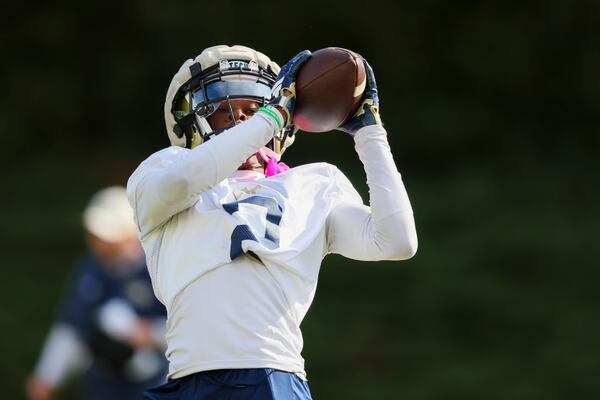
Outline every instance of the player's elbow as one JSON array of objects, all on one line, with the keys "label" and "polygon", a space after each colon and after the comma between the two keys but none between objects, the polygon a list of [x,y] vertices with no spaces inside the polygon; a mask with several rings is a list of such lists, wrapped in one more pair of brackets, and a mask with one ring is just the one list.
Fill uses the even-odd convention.
[{"label": "player's elbow", "polygon": [[187,176],[176,172],[165,172],[161,177],[161,182],[155,188],[160,188],[160,192],[156,194],[162,201],[165,204],[170,204],[178,202],[186,198],[190,193],[190,182]]},{"label": "player's elbow", "polygon": [[416,234],[414,237],[409,239],[404,245],[400,255],[402,260],[410,259],[416,255],[418,247],[418,240],[416,236]]},{"label": "player's elbow", "polygon": [[374,238],[377,246],[384,257],[384,259],[396,261],[410,259],[416,254],[418,246],[417,235],[412,212],[398,212],[381,219],[374,224],[376,228]]},{"label": "player's elbow", "polygon": [[389,260],[406,260],[412,258],[416,254],[418,247],[418,242],[416,234],[410,235],[394,235],[391,240],[387,244],[385,253],[385,258]]}]

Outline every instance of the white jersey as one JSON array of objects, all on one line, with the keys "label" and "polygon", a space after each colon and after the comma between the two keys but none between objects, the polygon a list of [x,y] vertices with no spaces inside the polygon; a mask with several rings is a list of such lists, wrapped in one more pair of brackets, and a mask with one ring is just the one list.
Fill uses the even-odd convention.
[{"label": "white jersey", "polygon": [[[399,175],[393,163],[383,128],[375,127],[359,134],[363,139],[357,139],[357,149],[366,166],[372,202],[380,203],[381,212],[376,213],[366,206],[347,178],[334,166],[324,163],[304,165],[268,178],[256,173],[233,170],[268,140],[276,127],[268,117],[258,115],[193,150],[173,147],[157,152],[142,163],[130,179],[128,187],[156,296],[164,303],[168,311],[167,356],[170,362],[170,378],[177,378],[201,371],[217,369],[274,368],[304,375],[304,361],[301,355],[302,337],[299,327],[314,297],[321,260],[327,253],[334,252],[358,259],[401,259],[410,257],[416,249],[416,238],[410,205]],[[228,146],[231,154],[220,159],[216,156]],[[360,140],[366,141],[361,155]]]}]

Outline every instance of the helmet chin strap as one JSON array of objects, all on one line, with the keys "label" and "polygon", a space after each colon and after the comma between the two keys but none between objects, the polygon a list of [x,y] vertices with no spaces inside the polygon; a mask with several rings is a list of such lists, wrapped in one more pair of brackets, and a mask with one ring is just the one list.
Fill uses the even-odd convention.
[{"label": "helmet chin strap", "polygon": [[[258,150],[258,156],[266,163],[265,170],[265,176],[268,177],[272,176],[277,175],[288,170],[289,170],[289,166],[282,162],[278,162],[276,154],[269,149],[269,151],[265,151],[265,147]],[[272,154],[266,154],[270,152]]]}]

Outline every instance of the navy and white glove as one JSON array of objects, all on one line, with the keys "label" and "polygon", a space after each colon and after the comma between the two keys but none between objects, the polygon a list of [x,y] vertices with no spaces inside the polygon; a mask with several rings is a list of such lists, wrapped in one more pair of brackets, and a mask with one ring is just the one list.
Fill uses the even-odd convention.
[{"label": "navy and white glove", "polygon": [[284,65],[280,71],[271,92],[272,96],[271,99],[265,108],[272,112],[272,107],[276,108],[279,112],[283,114],[284,120],[279,128],[286,127],[292,123],[293,114],[296,100],[296,90],[295,85],[298,72],[303,64],[311,57],[311,53],[308,49],[297,54]]},{"label": "navy and white glove", "polygon": [[377,86],[373,70],[364,57],[358,56],[364,61],[367,82],[366,83],[365,93],[363,95],[363,100],[355,114],[351,117],[342,125],[338,129],[354,136],[359,129],[367,126],[378,125],[382,125],[381,119],[379,113],[379,102]]}]

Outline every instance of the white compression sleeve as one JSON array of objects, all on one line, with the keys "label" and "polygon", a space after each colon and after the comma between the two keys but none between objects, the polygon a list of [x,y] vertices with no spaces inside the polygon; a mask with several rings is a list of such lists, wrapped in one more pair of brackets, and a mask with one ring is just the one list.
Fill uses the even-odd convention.
[{"label": "white compression sleeve", "polygon": [[208,189],[229,176],[253,154],[272,139],[278,128],[274,119],[262,113],[256,113],[251,119],[227,130],[192,150],[179,149],[179,154],[168,165],[153,169],[149,168],[141,172],[136,171],[129,180],[128,187],[129,196],[135,211],[137,220],[143,235],[149,232],[172,216],[192,206],[198,194]]},{"label": "white compression sleeve", "polygon": [[46,383],[54,387],[60,385],[68,375],[78,369],[83,367],[87,363],[88,354],[84,345],[75,331],[71,326],[63,323],[55,323],[52,327],[47,337],[40,357],[33,373]]},{"label": "white compression sleeve", "polygon": [[329,225],[328,232],[329,250],[353,259],[366,260],[397,260],[411,258],[417,250],[417,237],[411,205],[400,174],[397,169],[392,156],[384,128],[380,126],[362,128],[355,136],[355,147],[366,173],[370,196],[370,207],[348,201],[342,201],[333,208],[328,220]]}]

